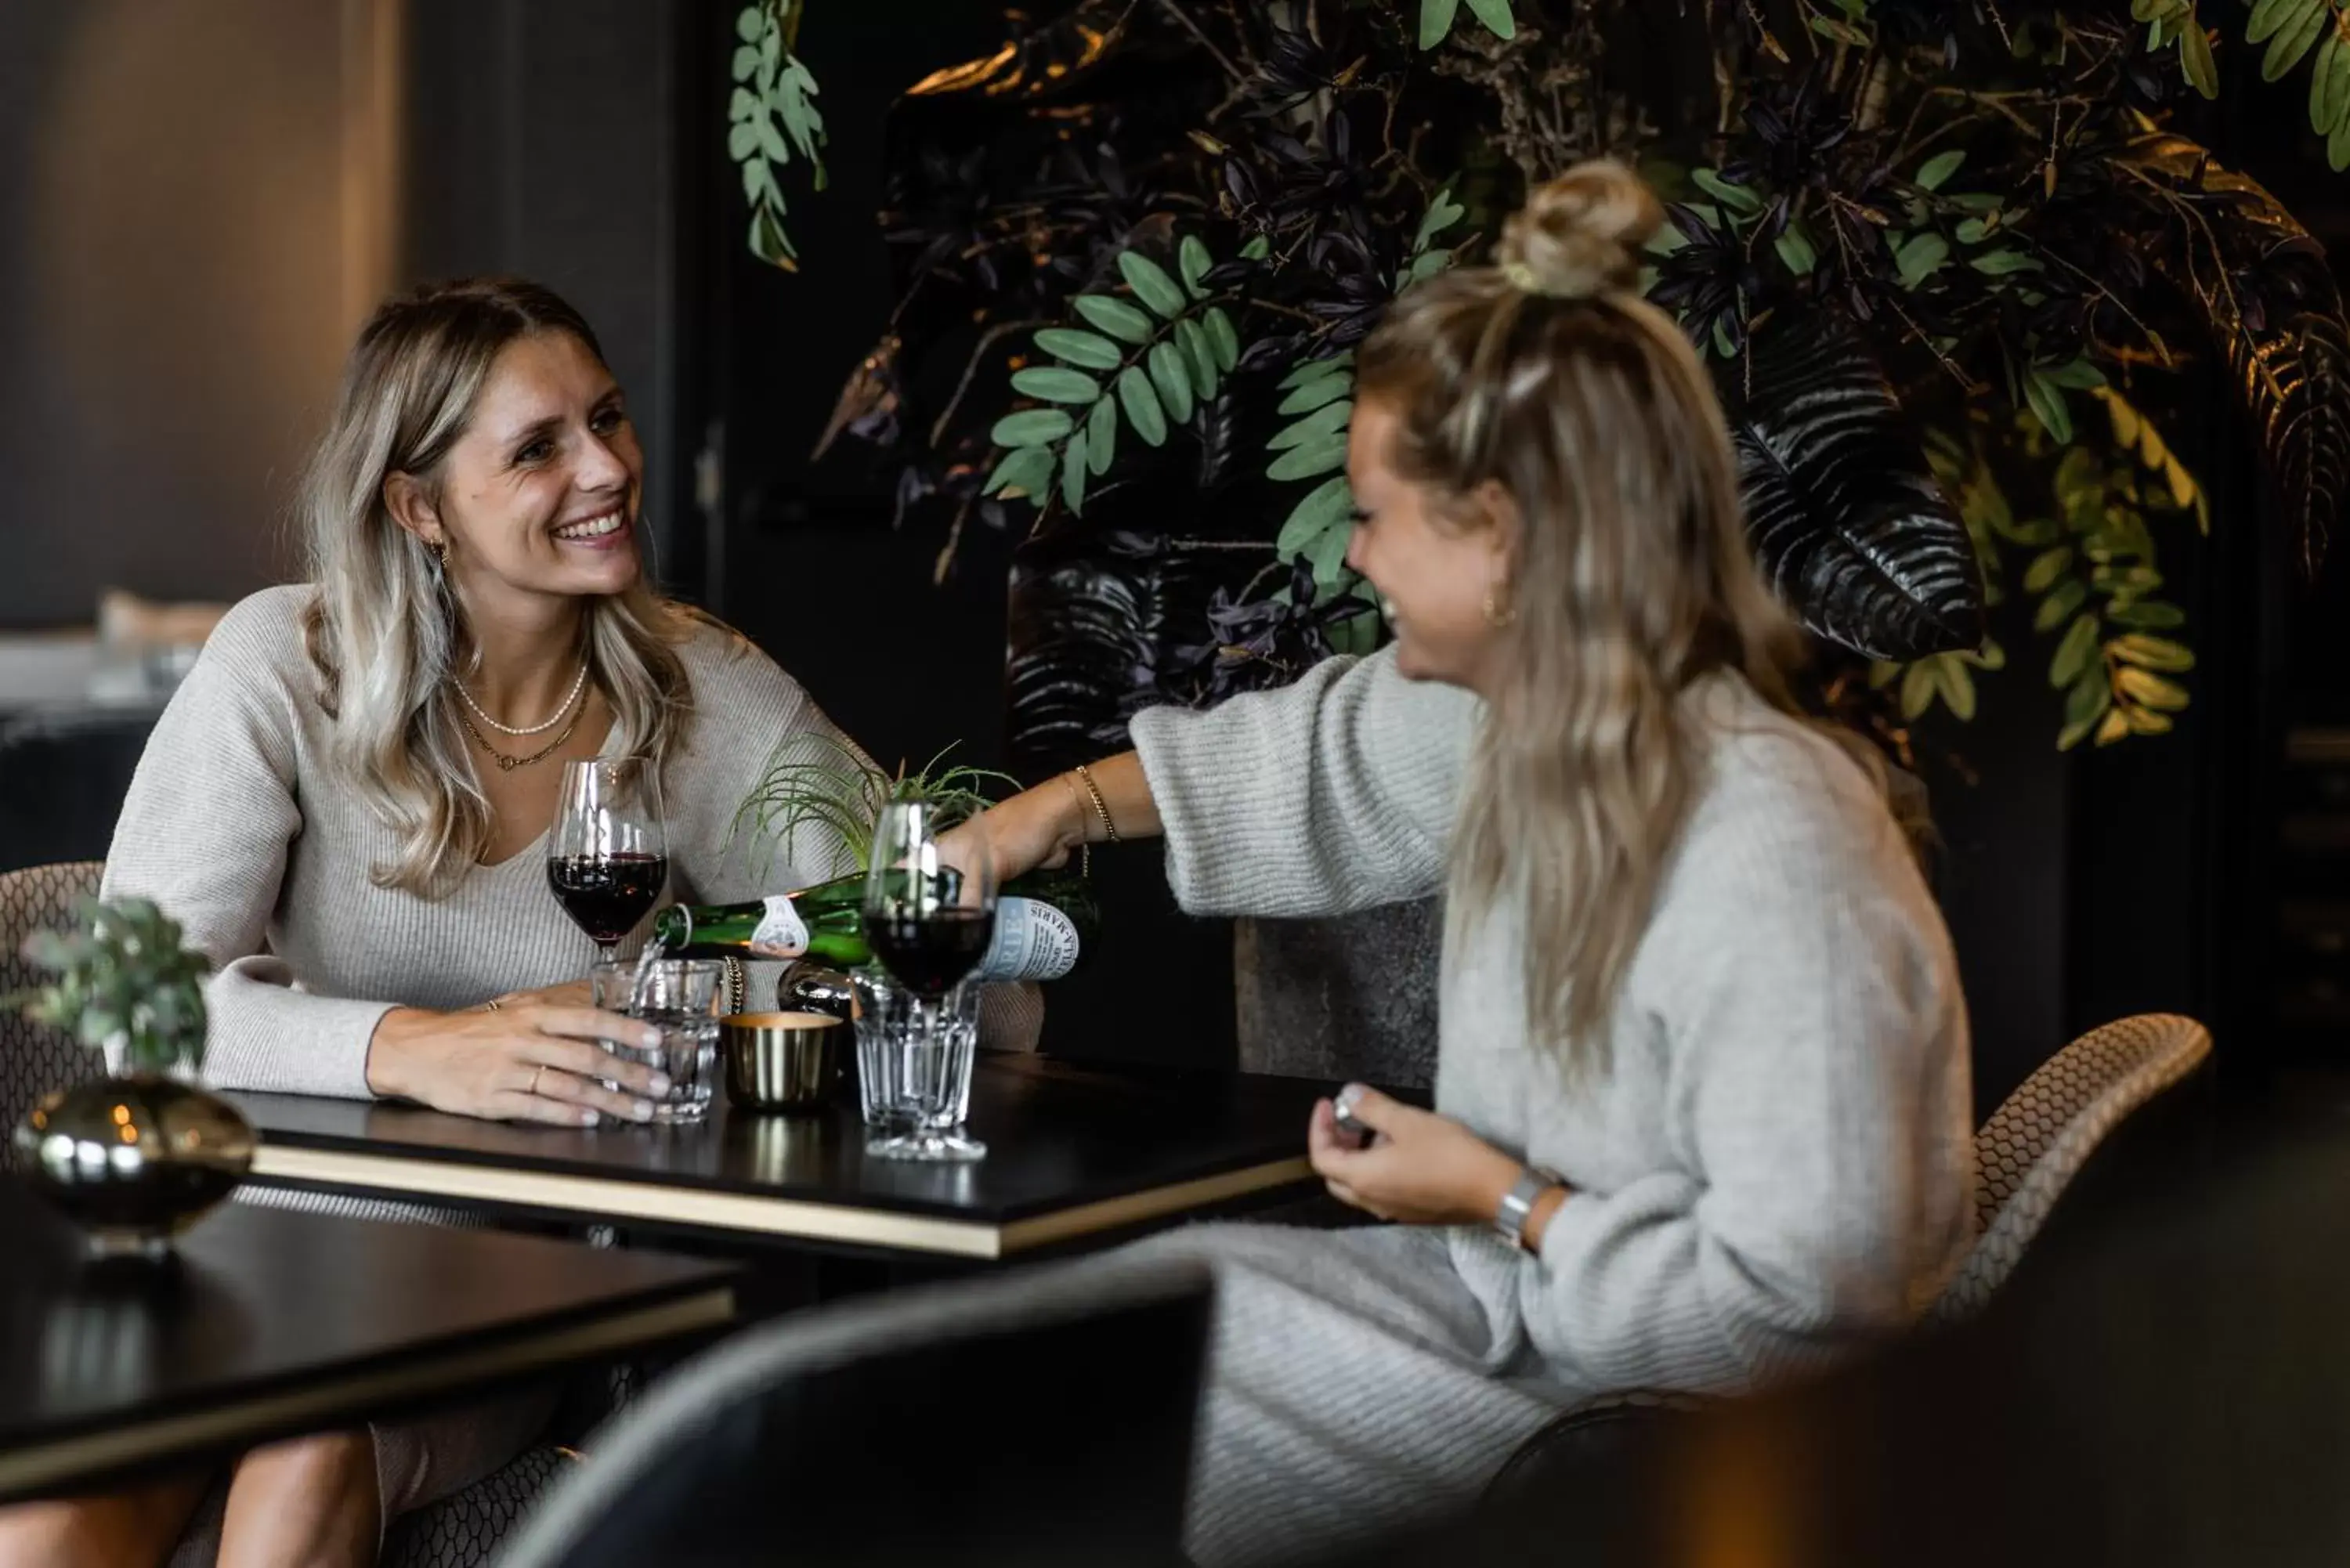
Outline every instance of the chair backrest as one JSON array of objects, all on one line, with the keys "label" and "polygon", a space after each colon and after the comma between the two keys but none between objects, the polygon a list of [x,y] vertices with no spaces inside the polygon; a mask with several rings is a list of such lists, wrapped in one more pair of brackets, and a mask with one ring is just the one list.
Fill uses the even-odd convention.
[{"label": "chair backrest", "polygon": [[2196,1020],[2170,1014],[2144,1014],[2107,1023],[2072,1042],[2035,1071],[2006,1099],[1976,1136],[1978,1242],[1929,1314],[1937,1321],[1954,1321],[1980,1310],[2012,1271],[2061,1195],[2115,1127],[2199,1066],[2212,1048],[2209,1031]]},{"label": "chair backrest", "polygon": [[[39,1098],[53,1090],[105,1075],[103,1058],[57,1031],[32,1023],[15,1008],[0,1004],[0,1169],[12,1163],[13,1132],[17,1123]],[[70,862],[0,873],[0,999],[38,985],[43,977],[21,958],[24,938],[36,929],[68,927],[72,921],[76,898],[97,891],[103,867],[99,862]]]},{"label": "chair backrest", "polygon": [[161,705],[154,703],[23,713],[0,719],[0,870],[30,867],[67,857],[103,857],[108,852],[116,822]]},{"label": "chair backrest", "polygon": [[962,1568],[1179,1563],[1185,1490],[1213,1289],[1203,1265],[1110,1254],[1079,1262],[860,1299],[746,1331],[680,1367],[586,1444],[587,1463],[562,1479],[500,1560],[501,1568],[613,1568],[655,1562],[684,1568],[778,1563],[817,1567],[949,1561]]}]

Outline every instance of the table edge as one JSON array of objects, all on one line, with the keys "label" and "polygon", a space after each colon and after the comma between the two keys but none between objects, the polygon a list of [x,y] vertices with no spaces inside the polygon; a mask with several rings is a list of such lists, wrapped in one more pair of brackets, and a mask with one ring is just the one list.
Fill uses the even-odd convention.
[{"label": "table edge", "polygon": [[629,1220],[989,1261],[1311,1179],[1311,1163],[1302,1153],[1005,1220],[962,1220],[839,1201],[760,1195],[639,1179],[597,1177],[406,1154],[322,1148],[265,1139],[255,1148],[248,1179],[478,1205],[486,1201],[576,1214],[593,1220]]},{"label": "table edge", "polygon": [[306,1380],[297,1386],[274,1388],[195,1410],[180,1411],[50,1438],[16,1453],[0,1452],[0,1500],[39,1496],[47,1487],[334,1420],[359,1408],[417,1398],[732,1324],[735,1316],[734,1287],[723,1283],[690,1290],[669,1300],[565,1323],[447,1353],[423,1351],[403,1355],[398,1364]]}]

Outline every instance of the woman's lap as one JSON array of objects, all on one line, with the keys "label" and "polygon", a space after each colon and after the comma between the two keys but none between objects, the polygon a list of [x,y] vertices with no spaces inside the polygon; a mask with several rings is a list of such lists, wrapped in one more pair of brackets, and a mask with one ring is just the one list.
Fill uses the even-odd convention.
[{"label": "woman's lap", "polygon": [[1138,1244],[1157,1253],[1202,1258],[1216,1272],[1218,1299],[1188,1511],[1186,1548],[1204,1568],[1224,1568],[1329,1548],[1472,1500],[1512,1451],[1562,1407],[1487,1371],[1490,1345],[1485,1311],[1453,1270],[1440,1232],[1396,1227],[1322,1232],[1261,1226],[1215,1225],[1191,1228]]}]

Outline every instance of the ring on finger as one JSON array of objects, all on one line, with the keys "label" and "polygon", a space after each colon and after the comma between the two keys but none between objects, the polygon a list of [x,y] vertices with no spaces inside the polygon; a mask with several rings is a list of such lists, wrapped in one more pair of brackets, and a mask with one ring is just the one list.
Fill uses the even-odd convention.
[{"label": "ring on finger", "polygon": [[538,1095],[540,1083],[546,1069],[545,1063],[536,1065],[527,1093],[534,1096]]}]

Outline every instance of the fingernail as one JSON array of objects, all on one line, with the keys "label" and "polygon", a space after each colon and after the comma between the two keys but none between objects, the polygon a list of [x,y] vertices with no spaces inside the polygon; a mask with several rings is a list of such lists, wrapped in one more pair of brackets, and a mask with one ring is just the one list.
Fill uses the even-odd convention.
[{"label": "fingernail", "polygon": [[640,1122],[650,1121],[654,1108],[650,1103],[639,1100],[632,1103],[631,1112],[635,1118]]},{"label": "fingernail", "polygon": [[662,1044],[662,1033],[659,1029],[648,1029],[642,1032],[640,1038],[641,1048],[649,1050],[658,1049]]},{"label": "fingernail", "polygon": [[593,1110],[582,1111],[580,1117],[580,1124],[584,1127],[593,1127],[598,1125],[600,1119],[598,1114]]},{"label": "fingernail", "polygon": [[651,1093],[657,1096],[666,1096],[671,1087],[671,1079],[665,1075],[657,1073],[652,1075],[649,1085]]}]

